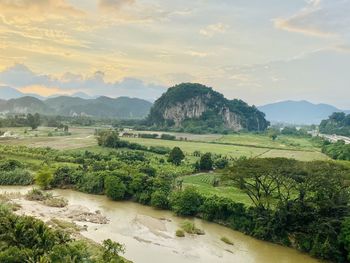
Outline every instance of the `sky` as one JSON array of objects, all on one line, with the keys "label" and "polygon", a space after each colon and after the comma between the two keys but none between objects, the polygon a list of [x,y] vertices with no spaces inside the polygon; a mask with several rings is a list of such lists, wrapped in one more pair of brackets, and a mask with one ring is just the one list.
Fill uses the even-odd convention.
[{"label": "sky", "polygon": [[157,98],[169,87],[182,82],[197,82],[212,87],[230,99],[237,98],[244,100],[250,104],[259,105],[284,100],[308,100],[315,103],[329,103],[343,109],[350,109],[350,15],[350,0],[158,0],[0,0],[0,86],[9,86],[26,93],[37,93],[44,96],[84,92],[90,95],[123,96],[139,97],[152,101]]}]

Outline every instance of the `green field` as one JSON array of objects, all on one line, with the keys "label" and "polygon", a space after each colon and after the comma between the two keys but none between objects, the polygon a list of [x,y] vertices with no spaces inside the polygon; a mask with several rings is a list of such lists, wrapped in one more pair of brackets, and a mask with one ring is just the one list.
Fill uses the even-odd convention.
[{"label": "green field", "polygon": [[241,134],[225,135],[218,139],[214,142],[223,143],[227,143],[243,145],[248,145],[258,147],[264,147],[278,149],[288,149],[301,150],[316,151],[320,150],[312,144],[310,138],[289,136],[283,135],[279,135],[276,140],[272,140],[268,135],[252,134],[243,133]]},{"label": "green field", "polygon": [[[293,158],[306,161],[315,160],[324,160],[329,158],[320,152],[320,149],[314,146],[309,138],[301,138],[289,136],[279,136],[274,142],[266,135],[253,134],[241,133],[243,134],[225,135],[212,134],[204,135],[199,135],[183,133],[170,133],[179,138],[186,138],[186,140],[178,140],[174,141],[157,139],[135,138],[123,138],[123,139],[141,144],[147,146],[162,146],[172,148],[176,146],[180,147],[183,151],[190,155],[195,151],[206,152],[211,152],[216,154],[220,154],[235,158],[242,156],[251,157],[280,157]],[[55,133],[54,128],[41,127],[36,131],[31,131],[27,128],[0,128],[4,132],[13,132],[13,138],[0,138],[0,144],[7,145],[24,145],[30,147],[48,147],[67,150],[72,149],[96,149],[97,143],[94,135],[95,127],[71,127],[68,131],[72,134],[68,136],[59,136]],[[146,133],[142,132],[134,131],[134,133]],[[151,134],[157,132],[147,132]],[[54,136],[49,136],[50,132]]]},{"label": "green field", "polygon": [[197,188],[199,192],[200,192],[206,195],[215,195],[224,197],[229,198],[236,202],[240,202],[251,206],[251,201],[247,195],[243,192],[235,187],[227,186],[222,186],[214,187],[213,182],[215,177],[219,178],[221,174],[209,173],[200,173],[202,174],[191,175],[182,177],[179,179],[183,180],[183,185],[184,187],[188,186],[192,186]]},{"label": "green field", "polygon": [[125,138],[126,140],[148,146],[163,146],[171,148],[177,146],[179,147],[188,154],[192,154],[194,151],[207,152],[218,154],[226,155],[235,158],[242,156],[251,157],[279,157],[294,158],[298,160],[310,161],[311,160],[325,160],[329,158],[316,149],[312,150],[289,148],[285,149],[277,148],[276,149],[272,148],[255,146],[256,145],[249,146],[233,145],[216,143],[197,141],[171,141],[156,139],[134,138]]},{"label": "green field", "polygon": [[[54,128],[44,127],[39,127],[37,131],[32,131],[28,128],[14,128],[0,128],[4,132],[12,132],[14,137],[0,138],[0,144],[7,145],[21,145],[31,147],[49,147],[57,149],[74,149],[97,145],[96,140],[94,137],[94,128],[70,128],[69,132],[72,134],[68,136],[56,136]],[[50,131],[54,136],[49,136]]]}]

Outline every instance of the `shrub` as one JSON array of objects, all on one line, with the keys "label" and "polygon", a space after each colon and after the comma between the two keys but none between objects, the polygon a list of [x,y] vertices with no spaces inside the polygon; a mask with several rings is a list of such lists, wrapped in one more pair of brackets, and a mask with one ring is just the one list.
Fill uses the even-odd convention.
[{"label": "shrub", "polygon": [[157,170],[155,168],[148,165],[145,165],[140,168],[140,172],[148,175],[149,176],[153,177],[157,175],[156,174]]},{"label": "shrub", "polygon": [[158,138],[158,134],[154,133],[156,134],[149,134],[145,133],[143,134],[138,134],[138,137],[143,138],[148,138],[153,139]]},{"label": "shrub", "polygon": [[48,199],[52,197],[52,195],[48,193],[46,193],[38,189],[34,188],[28,192],[25,196],[27,200],[34,201],[43,201]]},{"label": "shrub", "polygon": [[33,183],[34,179],[32,174],[28,171],[20,168],[17,168],[11,171],[1,170],[0,173],[0,185],[29,185]]},{"label": "shrub", "polygon": [[37,184],[38,185],[42,188],[44,189],[48,189],[52,180],[53,180],[53,176],[51,171],[50,171],[48,167],[44,167],[39,171],[38,172],[35,179]]},{"label": "shrub", "polygon": [[211,153],[205,153],[205,154],[201,156],[199,164],[199,167],[201,171],[209,171],[213,169],[213,162]]},{"label": "shrub", "polygon": [[104,191],[104,180],[105,174],[102,172],[88,172],[83,175],[81,179],[78,183],[78,187],[81,191],[93,194],[102,194]]},{"label": "shrub", "polygon": [[201,196],[195,188],[191,187],[188,187],[184,189],[186,190],[181,191],[177,191],[172,194],[170,201],[171,207],[174,212],[178,215],[189,216],[195,216],[198,212],[203,200]]},{"label": "shrub", "polygon": [[7,160],[0,163],[0,170],[3,171],[10,171],[14,170],[18,168],[24,168],[24,165],[18,161],[16,160],[14,160],[10,159],[12,160]]},{"label": "shrub", "polygon": [[52,186],[57,187],[61,187],[73,185],[77,184],[80,179],[81,179],[82,175],[82,173],[81,172],[67,166],[62,166],[64,167],[59,167],[53,174],[53,179],[51,183]]},{"label": "shrub", "polygon": [[113,200],[123,200],[125,195],[126,189],[126,187],[119,177],[112,175],[105,177],[105,193],[107,196],[108,197]]},{"label": "shrub", "polygon": [[68,201],[66,199],[62,198],[58,198],[52,197],[53,198],[49,198],[43,201],[44,204],[51,207],[60,207],[58,208],[66,207],[68,205]]},{"label": "shrub", "polygon": [[171,151],[170,148],[166,147],[158,146],[150,146],[148,150],[149,151],[154,153],[163,155],[167,154]]},{"label": "shrub", "polygon": [[224,169],[228,167],[229,163],[228,159],[226,158],[220,158],[216,160],[215,160],[214,164],[215,168],[220,169]]},{"label": "shrub", "polygon": [[168,134],[162,134],[161,137],[162,140],[176,140],[176,136]]},{"label": "shrub", "polygon": [[177,237],[185,237],[185,232],[181,229],[176,230],[176,233],[175,233]]},{"label": "shrub", "polygon": [[190,220],[185,220],[185,221],[181,223],[181,228],[186,232],[190,234],[204,235],[205,234],[203,230],[200,229],[195,226],[194,222],[188,221]]},{"label": "shrub", "polygon": [[169,206],[168,198],[168,194],[166,192],[159,190],[157,190],[151,194],[151,206],[162,209],[167,209]]},{"label": "shrub", "polygon": [[103,258],[104,262],[123,262],[120,258],[119,254],[124,254],[125,252],[125,246],[119,243],[113,241],[109,239],[103,241]]},{"label": "shrub", "polygon": [[90,258],[92,256],[91,255],[87,246],[85,242],[83,241],[73,241],[67,244],[61,244],[55,245],[52,249],[51,253],[49,254],[50,262],[92,262]]}]

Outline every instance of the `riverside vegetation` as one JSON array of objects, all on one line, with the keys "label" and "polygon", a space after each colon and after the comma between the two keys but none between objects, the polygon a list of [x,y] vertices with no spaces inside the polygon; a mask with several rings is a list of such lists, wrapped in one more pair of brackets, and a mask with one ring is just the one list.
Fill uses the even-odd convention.
[{"label": "riverside vegetation", "polygon": [[[0,184],[28,184],[36,180],[44,188],[71,188],[88,193],[106,195],[113,200],[131,200],[160,209],[169,209],[182,216],[195,216],[227,226],[262,240],[270,241],[299,249],[319,258],[340,262],[350,261],[350,232],[348,183],[350,170],[340,163],[332,161],[319,161],[305,162],[282,158],[268,158],[254,159],[242,158],[234,159],[219,155],[196,152],[191,155],[185,154],[179,149],[172,149],[173,155],[171,159],[168,152],[154,152],[140,146],[128,143],[121,139],[112,131],[98,132],[97,140],[102,147],[95,151],[81,150],[60,151],[48,148],[30,148],[22,146],[0,146],[1,166],[6,168],[8,172],[19,170],[28,177],[25,181],[20,176],[14,181],[9,181],[7,176],[0,177]],[[210,182],[211,186],[210,191],[201,191],[200,187],[189,186],[183,178],[191,178],[193,173],[201,172],[205,173],[215,168],[217,176]],[[2,243],[4,248],[11,250],[25,248],[19,243]],[[53,246],[45,250],[34,255],[49,257]],[[220,191],[215,191],[216,187],[224,188],[234,195],[226,195]],[[240,199],[243,194],[248,202],[244,202]],[[183,229],[197,229],[194,225]],[[19,216],[11,215],[16,220],[21,220]],[[179,230],[176,234],[180,236],[185,234]],[[240,193],[238,199],[235,193]]]},{"label": "riverside vegetation", "polygon": [[10,206],[6,205],[3,201],[0,205],[0,262],[14,263],[33,262],[43,262],[47,263],[62,262],[79,262],[100,263],[105,262],[124,263],[128,262],[119,255],[124,251],[123,246],[110,240],[105,240],[101,246],[84,240],[75,240],[69,233],[58,228],[51,228],[41,221],[32,217],[15,215],[12,211]]}]

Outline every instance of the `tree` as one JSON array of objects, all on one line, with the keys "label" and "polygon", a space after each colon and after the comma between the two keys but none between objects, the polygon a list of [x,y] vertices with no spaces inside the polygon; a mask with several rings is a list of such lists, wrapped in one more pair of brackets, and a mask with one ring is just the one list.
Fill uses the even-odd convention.
[{"label": "tree", "polygon": [[185,157],[184,153],[182,151],[179,147],[174,147],[170,153],[169,155],[168,162],[170,162],[176,165],[180,165],[182,161]]},{"label": "tree", "polygon": [[168,195],[165,191],[157,190],[151,194],[151,206],[162,209],[167,209],[168,207]]},{"label": "tree", "polygon": [[44,189],[48,189],[53,179],[53,175],[49,168],[47,166],[38,171],[38,172],[35,179],[36,180],[36,184],[40,186],[40,187]]},{"label": "tree", "polygon": [[33,114],[35,115],[29,114],[27,115],[27,119],[28,125],[32,128],[30,129],[34,130],[39,127],[40,123],[41,123],[40,116],[38,113]]},{"label": "tree", "polygon": [[205,154],[201,156],[199,164],[199,167],[201,171],[209,171],[213,169],[213,162],[211,153],[205,153]]},{"label": "tree", "polygon": [[194,187],[186,187],[185,190],[181,191],[177,191],[173,193],[170,199],[170,202],[172,209],[176,214],[186,216],[195,216],[198,212],[203,201],[201,196],[198,192]]},{"label": "tree", "polygon": [[245,192],[249,197],[255,206],[264,210],[270,209],[271,206],[275,198],[281,202],[288,202],[292,193],[296,186],[296,182],[292,176],[294,173],[298,174],[299,170],[295,167],[296,161],[282,158],[275,158],[273,159],[267,158],[265,159],[243,159],[236,162],[230,169],[228,173],[224,178],[230,180],[234,183],[233,184]]},{"label": "tree", "polygon": [[125,184],[123,183],[119,177],[112,175],[107,175],[105,179],[105,192],[107,196],[108,197],[113,200],[123,200],[124,196],[125,196],[126,188]]},{"label": "tree", "polygon": [[104,240],[102,245],[103,247],[103,258],[104,262],[108,262],[113,263],[123,262],[118,254],[123,253],[121,254],[125,253],[125,246],[119,243],[115,242],[110,239],[106,239],[108,240]]}]

